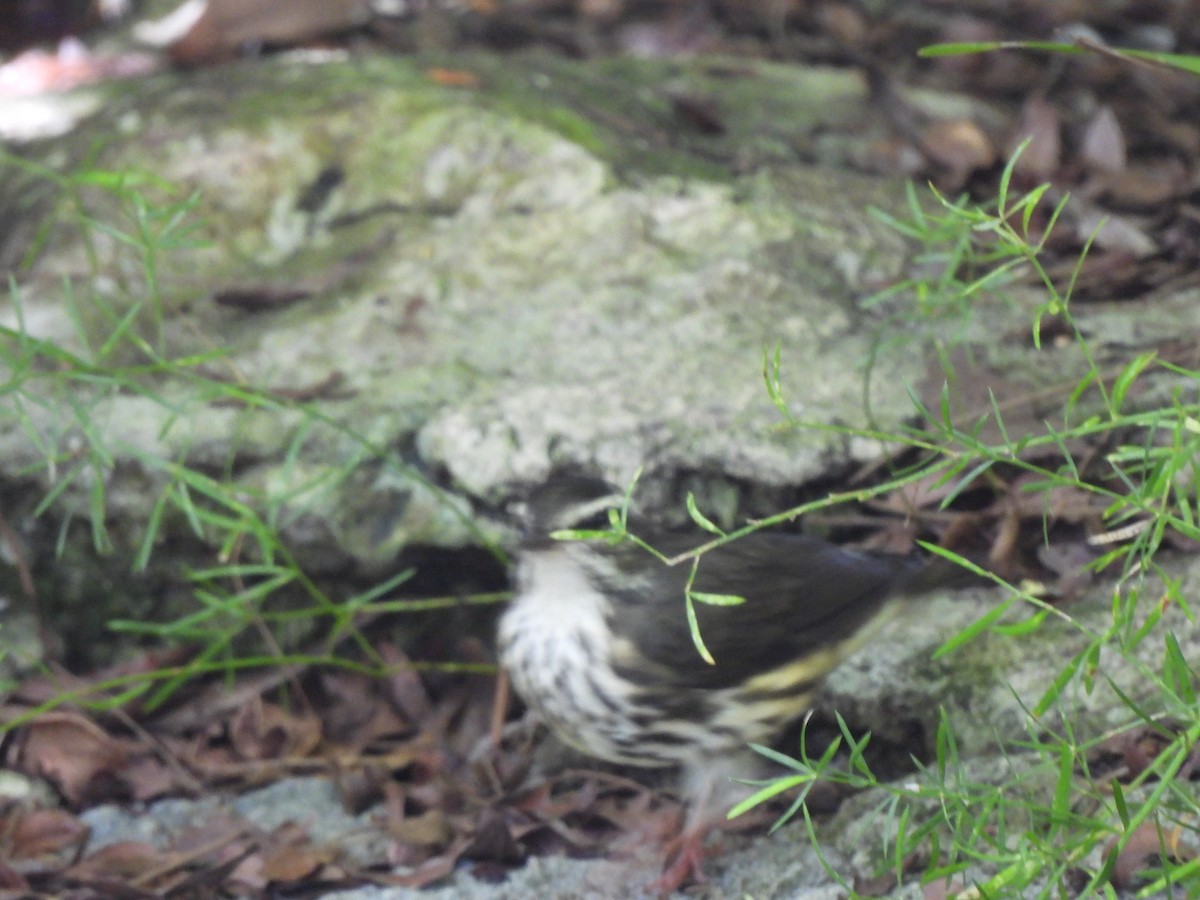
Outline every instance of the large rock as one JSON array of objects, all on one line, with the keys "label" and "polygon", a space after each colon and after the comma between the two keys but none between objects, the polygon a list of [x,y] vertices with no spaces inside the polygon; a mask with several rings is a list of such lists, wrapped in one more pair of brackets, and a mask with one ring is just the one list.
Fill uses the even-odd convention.
[{"label": "large rock", "polygon": [[[416,60],[257,64],[122,84],[89,122],[64,139],[25,152],[50,162],[53,176],[8,165],[0,206],[18,224],[0,241],[0,257],[17,279],[0,321],[28,338],[29,363],[10,367],[20,403],[0,425],[0,478],[19,486],[25,512],[48,490],[61,488],[50,516],[106,522],[114,550],[133,554],[166,486],[185,479],[179,464],[215,477],[214,487],[271,510],[292,547],[317,569],[383,571],[405,545],[461,546],[505,539],[486,514],[519,488],[564,465],[585,466],[623,481],[643,466],[654,480],[691,472],[712,484],[795,485],[879,452],[877,443],[818,429],[784,428],[762,379],[764,356],[780,348],[782,395],[801,419],[866,426],[863,379],[869,379],[873,423],[892,428],[914,414],[904,388],[921,374],[913,348],[894,333],[881,345],[878,317],[856,310],[854,299],[902,270],[904,243],[869,217],[868,206],[893,204],[897,187],[846,172],[782,164],[816,127],[866,117],[865,91],[854,75],[766,66],[730,80],[701,65],[633,64],[617,73],[559,62],[455,58],[479,87],[440,87]],[[690,134],[668,111],[673,90],[717,89],[730,84],[730,122],[747,126],[745,143]],[[770,112],[734,100],[756,76]],[[193,529],[167,502],[162,540]],[[130,582],[122,603],[142,613],[139,582]]]}]

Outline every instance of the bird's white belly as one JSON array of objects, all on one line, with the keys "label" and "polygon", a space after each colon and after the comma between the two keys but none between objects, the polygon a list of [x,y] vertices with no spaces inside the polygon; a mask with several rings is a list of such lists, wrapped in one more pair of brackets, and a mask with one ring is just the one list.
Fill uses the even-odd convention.
[{"label": "bird's white belly", "polygon": [[564,742],[590,755],[611,761],[639,765],[670,764],[662,760],[651,761],[637,752],[650,710],[645,710],[633,695],[634,689],[612,671],[612,634],[605,620],[608,602],[573,559],[570,545],[544,551],[523,553],[517,570],[517,597],[501,619],[499,631],[500,656],[518,694],[537,712]]}]

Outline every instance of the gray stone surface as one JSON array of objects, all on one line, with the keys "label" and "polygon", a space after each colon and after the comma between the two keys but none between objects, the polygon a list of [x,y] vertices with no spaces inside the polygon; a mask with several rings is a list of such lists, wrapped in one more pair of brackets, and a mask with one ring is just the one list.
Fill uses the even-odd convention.
[{"label": "gray stone surface", "polygon": [[[624,481],[640,466],[656,477],[685,472],[770,486],[796,484],[879,452],[878,443],[819,429],[783,428],[761,380],[764,354],[780,347],[782,387],[796,417],[863,427],[863,376],[869,371],[874,421],[891,428],[913,414],[904,386],[921,375],[918,352],[896,333],[878,348],[881,321],[855,308],[854,299],[902,270],[905,244],[864,212],[869,205],[894,205],[899,186],[857,175],[783,163],[776,140],[784,124],[749,106],[736,113],[761,119],[745,149],[779,165],[741,176],[702,153],[640,141],[662,113],[651,99],[686,74],[646,63],[598,84],[595,69],[542,61],[513,64],[462,57],[454,65],[479,71],[479,90],[453,90],[430,83],[417,60],[262,64],[121,83],[94,119],[54,145],[25,150],[62,173],[60,184],[10,165],[0,185],[0,212],[20,223],[0,237],[0,266],[15,266],[37,248],[0,304],[0,323],[34,340],[34,365],[10,367],[21,403],[0,408],[0,478],[14,483],[12,512],[42,555],[58,538],[54,520],[84,523],[64,566],[42,570],[42,594],[104,622],[115,613],[152,621],[188,602],[170,584],[170,567],[131,580],[122,561],[137,553],[156,502],[183,477],[175,464],[215,474],[220,488],[269,508],[290,546],[316,569],[384,573],[400,547],[512,541],[497,513],[506,499],[559,466],[580,464]],[[774,93],[796,142],[817,127],[869,115],[853,77],[765,66],[760,88]],[[168,505],[162,541],[194,554],[195,524]],[[101,495],[112,556],[95,559],[84,539]],[[139,252],[124,236],[169,223],[180,231]],[[103,146],[87,165],[129,175],[101,190],[82,161],[102,137]],[[60,491],[49,517],[21,521],[51,489]],[[605,106],[624,109],[624,128],[606,126]],[[147,351],[184,363],[144,368]],[[93,632],[77,618],[67,630],[85,637]]]},{"label": "gray stone surface", "polygon": [[[585,466],[624,482],[637,470],[758,486],[793,486],[880,455],[881,443],[826,426],[894,430],[916,416],[909,392],[946,377],[934,363],[937,345],[970,346],[982,367],[969,396],[986,402],[986,377],[1002,396],[1030,393],[1049,405],[1030,411],[1036,427],[1083,369],[1070,345],[1033,352],[1026,339],[1033,295],[946,322],[857,301],[905,272],[906,244],[867,214],[870,206],[896,209],[900,186],[843,170],[797,165],[780,150],[783,129],[798,148],[824,127],[870,122],[864,91],[851,76],[789,67],[756,66],[759,107],[745,102],[743,81],[710,77],[706,68],[631,62],[617,74],[540,59],[514,63],[463,56],[455,64],[480,75],[478,90],[455,90],[431,84],[416,60],[260,64],[122,84],[89,125],[38,154],[70,178],[100,135],[106,142],[93,164],[109,171],[151,172],[175,187],[140,178],[140,193],[99,191],[84,183],[64,192],[14,167],[0,188],[0,210],[21,223],[0,238],[0,264],[25,259],[42,224],[55,223],[0,308],[0,323],[103,367],[144,361],[133,334],[168,357],[190,360],[180,370],[142,372],[133,385],[17,372],[25,400],[0,418],[0,475],[47,489],[60,475],[44,461],[52,450],[85,459],[54,511],[89,518],[99,478],[113,520],[145,521],[175,462],[231,475],[228,486],[281,505],[292,543],[319,559],[331,543],[360,566],[378,566],[407,543],[455,546],[509,539],[490,513],[514,492],[565,465]],[[690,79],[726,98],[733,124],[743,123],[747,157],[716,166],[731,144],[647,143],[661,110],[648,100]],[[152,267],[107,230],[80,223],[77,201],[94,220],[130,233],[142,204],[171,208],[196,191],[182,249],[155,251]],[[1149,321],[1117,306],[1080,311],[1089,334],[1149,342],[1197,321],[1197,305],[1183,297]],[[763,385],[763,357],[779,348],[781,390],[791,418],[814,427],[786,426]],[[602,100],[629,116],[623,130],[608,124]],[[296,392],[316,398],[307,409],[287,401]]]}]

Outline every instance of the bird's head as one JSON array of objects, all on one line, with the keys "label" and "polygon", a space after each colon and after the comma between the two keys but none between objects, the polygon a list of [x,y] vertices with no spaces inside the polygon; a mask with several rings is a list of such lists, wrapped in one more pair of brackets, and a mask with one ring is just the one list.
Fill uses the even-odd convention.
[{"label": "bird's head", "polygon": [[526,535],[533,538],[545,536],[556,531],[567,530],[607,530],[610,526],[608,510],[622,506],[624,493],[602,479],[592,476],[573,474],[560,474],[535,487],[525,499],[514,505],[513,511],[521,522]]}]

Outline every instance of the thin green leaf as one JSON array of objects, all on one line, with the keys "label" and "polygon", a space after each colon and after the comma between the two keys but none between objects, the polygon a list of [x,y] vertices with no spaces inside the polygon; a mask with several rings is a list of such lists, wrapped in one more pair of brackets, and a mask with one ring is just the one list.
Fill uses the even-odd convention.
[{"label": "thin green leaf", "polygon": [[715,661],[703,640],[700,630],[698,619],[692,594],[692,586],[695,580],[699,564],[699,557],[695,557],[692,561],[688,578],[685,588],[685,605],[686,617],[694,647],[702,659],[710,665],[715,665]]},{"label": "thin green leaf", "polygon": [[1047,610],[1039,610],[1027,619],[1019,622],[1003,624],[997,624],[992,627],[994,632],[1009,638],[1023,636],[1034,632],[1038,630],[1050,614]]},{"label": "thin green leaf", "polygon": [[1157,357],[1157,351],[1147,351],[1136,356],[1122,371],[1114,381],[1111,392],[1112,398],[1112,407],[1115,414],[1123,408],[1126,394],[1138,377]]},{"label": "thin green leaf", "polygon": [[1130,822],[1130,815],[1124,792],[1119,780],[1114,778],[1108,784],[1118,816],[1124,829],[1128,830]]},{"label": "thin green leaf", "polygon": [[951,42],[929,45],[918,49],[918,56],[927,57],[973,54],[1006,50],[1028,50],[1049,51],[1073,55],[1085,53],[1084,49],[1069,43],[1049,41],[988,41],[986,42]]},{"label": "thin green leaf", "polygon": [[697,602],[713,606],[731,607],[744,604],[746,600],[743,596],[727,594],[722,594],[693,591],[689,591],[688,596]]},{"label": "thin green leaf", "polygon": [[721,537],[725,536],[726,532],[720,528],[705,516],[698,508],[694,494],[689,491],[686,498],[686,506],[690,517],[698,526],[708,532]]},{"label": "thin green leaf", "polygon": [[1071,813],[1072,789],[1074,785],[1074,755],[1071,746],[1064,740],[1059,747],[1059,770],[1051,810],[1053,819],[1056,823],[1064,825],[1070,821]]},{"label": "thin green leaf", "polygon": [[969,643],[991,629],[994,624],[1007,612],[1016,601],[1016,597],[1011,597],[989,611],[943,643],[933,654],[933,659],[938,659]]},{"label": "thin green leaf", "polygon": [[727,820],[731,820],[789,790],[811,781],[811,777],[798,775],[785,777],[772,782],[732,807],[726,815]]},{"label": "thin green leaf", "polygon": [[1174,633],[1169,632],[1165,635],[1166,649],[1163,663],[1165,686],[1188,706],[1196,706],[1196,694],[1194,684],[1194,674],[1184,656]]},{"label": "thin green leaf", "polygon": [[715,665],[715,661],[703,640],[700,630],[697,616],[691,592],[689,591],[686,596],[685,606],[686,616],[690,634],[695,648],[702,659],[709,665]]}]

